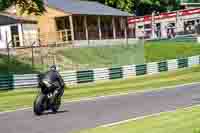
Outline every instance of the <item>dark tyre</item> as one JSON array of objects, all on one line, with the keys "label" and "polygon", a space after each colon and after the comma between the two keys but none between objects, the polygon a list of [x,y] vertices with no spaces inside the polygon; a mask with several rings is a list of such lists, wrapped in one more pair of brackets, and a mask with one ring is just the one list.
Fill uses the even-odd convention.
[{"label": "dark tyre", "polygon": [[33,110],[36,116],[37,115],[41,115],[44,111],[44,105],[45,99],[45,95],[41,94],[42,95],[38,95],[34,102],[34,105]]},{"label": "dark tyre", "polygon": [[54,113],[58,112],[59,109],[61,105],[61,96],[60,98],[59,96],[55,98],[54,104],[53,104],[51,109],[53,113],[54,111]]}]

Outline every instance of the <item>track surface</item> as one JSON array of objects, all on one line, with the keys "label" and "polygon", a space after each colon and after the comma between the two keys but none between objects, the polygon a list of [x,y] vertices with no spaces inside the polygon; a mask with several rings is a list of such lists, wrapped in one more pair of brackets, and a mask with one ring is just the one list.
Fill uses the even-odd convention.
[{"label": "track surface", "polygon": [[58,114],[45,113],[43,116],[37,117],[33,115],[32,110],[19,111],[8,113],[0,114],[0,132],[3,133],[69,133],[80,130],[88,128],[93,128],[101,125],[120,121],[136,117],[167,111],[173,110],[177,108],[182,108],[198,104],[200,103],[200,83],[195,85],[191,85],[169,89],[164,90],[141,93],[132,94],[120,96],[110,97],[106,97],[94,100],[68,103],[63,106]]}]

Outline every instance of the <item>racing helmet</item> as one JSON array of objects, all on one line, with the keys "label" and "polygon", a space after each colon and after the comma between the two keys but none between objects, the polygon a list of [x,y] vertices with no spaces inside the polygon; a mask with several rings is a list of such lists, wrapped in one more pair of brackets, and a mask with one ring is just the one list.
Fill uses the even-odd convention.
[{"label": "racing helmet", "polygon": [[54,63],[54,65],[50,66],[50,70],[57,71],[59,71],[58,65],[57,67]]}]

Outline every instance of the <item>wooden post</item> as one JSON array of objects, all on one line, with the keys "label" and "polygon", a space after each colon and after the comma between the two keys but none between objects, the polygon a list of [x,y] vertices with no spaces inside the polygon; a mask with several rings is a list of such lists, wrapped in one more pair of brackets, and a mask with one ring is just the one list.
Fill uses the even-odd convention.
[{"label": "wooden post", "polygon": [[128,38],[127,31],[127,21],[123,18],[122,18],[124,26],[124,36],[126,40]]},{"label": "wooden post", "polygon": [[124,38],[126,41],[127,46],[128,44],[128,40],[127,27],[127,20],[125,18],[127,17],[121,17],[121,22],[124,28]]},{"label": "wooden post", "polygon": [[[8,58],[8,65],[9,63],[8,67],[8,71],[9,71],[10,59],[10,45],[9,47],[10,43],[9,41],[8,43],[8,32],[6,30],[6,42],[7,48],[7,52],[8,56],[7,54]],[[12,43],[14,42],[12,41],[11,41]]]},{"label": "wooden post", "polygon": [[70,16],[69,17],[70,23],[71,35],[72,41],[74,41],[74,32],[73,19],[72,15]]},{"label": "wooden post", "polygon": [[155,37],[155,21],[154,23],[155,19],[154,21],[155,17],[155,10],[154,12],[153,10],[152,14],[151,18],[152,16],[151,23],[151,29],[152,29],[151,31],[152,37],[150,37],[154,39]]},{"label": "wooden post", "polygon": [[99,36],[99,40],[103,39],[102,38],[101,23],[101,18],[102,17],[98,16],[98,24]]},{"label": "wooden post", "polygon": [[34,69],[34,45],[33,47],[34,43],[31,44],[32,54],[32,72]]},{"label": "wooden post", "polygon": [[87,39],[89,44],[89,39],[88,30],[87,17],[88,16],[84,16],[84,25],[85,29],[86,41]]},{"label": "wooden post", "polygon": [[180,32],[182,28],[181,27],[180,21],[179,18],[179,11],[177,11],[176,14],[176,32]]},{"label": "wooden post", "polygon": [[41,46],[41,36],[42,38],[39,27],[38,29],[38,35],[37,33],[38,37],[38,45]]},{"label": "wooden post", "polygon": [[[65,18],[62,19],[63,23],[62,21],[63,25],[63,33],[60,33],[64,35],[62,37],[64,42],[70,41],[69,40],[69,39],[66,32],[66,25]],[[71,25],[70,24],[70,26],[71,26]]]},{"label": "wooden post", "polygon": [[112,23],[113,31],[113,38],[116,39],[116,28],[115,21],[115,17],[113,15],[112,19]]},{"label": "wooden post", "polygon": [[69,30],[65,29],[65,35],[66,41],[69,41],[69,38],[68,31]]}]

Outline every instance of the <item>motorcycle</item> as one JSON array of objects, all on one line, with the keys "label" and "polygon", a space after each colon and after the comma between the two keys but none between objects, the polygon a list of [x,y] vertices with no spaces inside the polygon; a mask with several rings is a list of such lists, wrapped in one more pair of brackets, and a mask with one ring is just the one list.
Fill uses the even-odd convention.
[{"label": "motorcycle", "polygon": [[[51,75],[45,74],[47,75],[41,74],[40,74],[38,79],[39,79],[38,83],[39,93],[34,102],[33,109],[35,115],[40,115],[45,111],[50,110],[55,113],[59,110],[61,103],[61,98],[64,92],[64,85],[60,85],[62,86],[59,85],[60,82],[58,81],[62,81],[62,83],[60,84],[64,84],[64,82],[62,78],[56,70],[57,77],[52,81],[52,79]],[[61,87],[62,87],[61,89],[57,88],[60,86]],[[61,90],[61,92],[57,91],[60,90]]]}]

